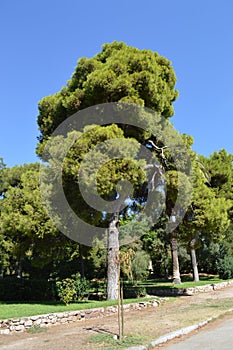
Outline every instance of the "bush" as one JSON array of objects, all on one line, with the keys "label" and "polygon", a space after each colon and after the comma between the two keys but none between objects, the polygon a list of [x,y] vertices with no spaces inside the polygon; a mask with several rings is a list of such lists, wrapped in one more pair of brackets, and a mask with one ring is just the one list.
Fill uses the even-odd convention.
[{"label": "bush", "polygon": [[229,256],[225,256],[224,258],[219,260],[218,267],[219,278],[224,279],[228,279],[233,278],[233,257]]},{"label": "bush", "polygon": [[76,299],[76,295],[75,280],[71,278],[66,278],[61,281],[57,281],[56,284],[58,296],[61,301],[66,305],[68,305],[68,304]]},{"label": "bush", "polygon": [[78,274],[72,276],[72,277],[74,280],[74,285],[76,292],[76,300],[82,300],[84,297],[88,292],[89,286],[90,286],[89,281],[88,282],[85,278],[81,278],[81,277],[80,273],[76,273]]},{"label": "bush", "polygon": [[84,278],[81,278],[80,272],[75,275],[72,275],[71,278],[66,278],[60,281],[56,281],[57,292],[58,296],[61,301],[67,305],[71,302],[74,301],[82,300],[87,293],[89,285],[88,281]]},{"label": "bush", "polygon": [[146,292],[146,288],[142,286],[130,286],[124,285],[123,290],[123,296],[125,299],[136,298],[144,297],[147,293]]}]

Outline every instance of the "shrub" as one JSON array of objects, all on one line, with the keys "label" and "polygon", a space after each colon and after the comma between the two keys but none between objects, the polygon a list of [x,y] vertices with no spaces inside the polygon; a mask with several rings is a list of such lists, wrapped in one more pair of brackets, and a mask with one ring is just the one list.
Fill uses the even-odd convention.
[{"label": "shrub", "polygon": [[84,297],[88,292],[89,287],[89,283],[85,278],[81,278],[81,277],[80,273],[76,273],[78,274],[72,276],[72,277],[74,281],[74,286],[76,293],[76,299],[74,300],[82,300]]},{"label": "shrub", "polygon": [[61,281],[57,281],[56,284],[58,296],[61,301],[66,305],[68,305],[68,304],[76,299],[76,293],[75,280],[71,278],[66,278]]},{"label": "shrub", "polygon": [[76,274],[71,276],[71,278],[66,278],[60,281],[56,281],[57,292],[58,296],[61,301],[67,305],[71,302],[74,301],[82,300],[84,298],[85,294],[87,294],[89,286],[89,282],[84,278],[81,278],[80,272]]},{"label": "shrub", "polygon": [[123,297],[127,299],[132,298],[136,298],[143,297],[147,294],[146,292],[146,288],[142,286],[136,286],[124,285],[123,290]]}]

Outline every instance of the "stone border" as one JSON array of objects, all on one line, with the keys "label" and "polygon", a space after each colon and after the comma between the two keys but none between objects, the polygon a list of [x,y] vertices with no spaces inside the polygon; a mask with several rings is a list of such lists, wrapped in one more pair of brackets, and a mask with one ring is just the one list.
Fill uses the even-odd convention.
[{"label": "stone border", "polygon": [[[22,332],[27,330],[35,326],[44,327],[48,327],[54,325],[58,325],[71,323],[90,319],[94,319],[109,316],[117,313],[118,309],[117,305],[112,306],[96,308],[75,311],[71,311],[55,313],[32,316],[20,318],[12,318],[8,319],[0,320],[0,334],[9,334],[13,332]],[[139,302],[138,303],[124,304],[123,307],[125,312],[132,310],[140,310],[149,307],[158,307],[163,299],[158,300],[153,298],[152,300]]]},{"label": "stone border", "polygon": [[205,292],[210,292],[227,287],[233,285],[233,280],[230,281],[222,282],[214,284],[209,284],[201,286],[196,287],[184,288],[179,288],[161,289],[159,290],[148,287],[147,289],[149,294],[160,296],[190,296],[196,293]]},{"label": "stone border", "polygon": [[[85,320],[109,316],[117,313],[118,306],[116,305],[112,306],[73,311],[46,314],[19,318],[13,318],[0,320],[0,334],[8,334],[12,332],[23,332],[34,326],[47,327],[55,325],[65,324]],[[210,292],[233,285],[233,280],[216,284],[211,284],[200,286],[193,288],[175,288],[159,290],[150,289],[150,293],[154,295],[163,296],[194,295],[192,294],[203,292]],[[163,299],[161,298],[160,300],[154,299],[147,301],[123,305],[125,312],[132,310],[140,310],[149,307],[158,307]]]}]

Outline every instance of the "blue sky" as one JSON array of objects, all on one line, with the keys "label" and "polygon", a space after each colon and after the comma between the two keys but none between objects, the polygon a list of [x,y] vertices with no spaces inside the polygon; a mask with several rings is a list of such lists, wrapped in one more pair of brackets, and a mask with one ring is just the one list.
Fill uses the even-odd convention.
[{"label": "blue sky", "polygon": [[233,0],[199,0],[192,1],[182,0],[147,0],[141,1],[133,0],[103,1],[53,0],[10,0],[0,2],[0,25],[1,41],[0,72],[1,82],[0,87],[1,117],[0,155],[8,166],[36,161],[35,149],[39,133],[37,128],[38,102],[42,97],[59,91],[73,73],[78,58],[85,56],[90,57],[100,51],[103,43],[119,40],[141,49],[146,48],[155,51],[171,60],[178,79],[177,85],[180,95],[175,105],[175,115],[172,120],[176,129],[194,136],[195,142],[193,148],[196,152],[207,155],[224,147],[229,153],[233,153],[232,133],[233,129],[233,23],[232,19],[233,9]]}]

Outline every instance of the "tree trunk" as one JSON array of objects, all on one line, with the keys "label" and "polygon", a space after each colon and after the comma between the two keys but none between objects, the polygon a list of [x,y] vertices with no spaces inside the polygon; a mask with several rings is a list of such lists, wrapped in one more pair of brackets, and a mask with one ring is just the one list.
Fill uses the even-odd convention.
[{"label": "tree trunk", "polygon": [[18,279],[22,278],[22,258],[19,258],[18,262],[17,265],[18,263],[17,270],[17,278],[20,278]]},{"label": "tree trunk", "polygon": [[108,265],[107,276],[107,299],[110,300],[117,300],[118,298],[118,293],[119,271],[119,242],[118,219],[118,213],[114,213],[111,220],[109,225],[108,238],[108,246],[107,261]]},{"label": "tree trunk", "polygon": [[84,262],[82,251],[82,247],[80,243],[79,248],[79,254],[80,270],[81,278],[84,278],[85,277]]},{"label": "tree trunk", "polygon": [[193,271],[193,278],[194,282],[198,282],[199,280],[199,276],[197,263],[196,256],[196,251],[195,246],[198,239],[198,237],[193,238],[190,243],[190,247],[191,251],[190,252],[192,265]]},{"label": "tree trunk", "polygon": [[176,284],[181,284],[181,281],[179,268],[178,251],[178,241],[177,236],[178,236],[177,232],[173,232],[172,231],[170,240],[171,246],[172,257],[173,273],[173,283]]},{"label": "tree trunk", "polygon": [[148,267],[149,275],[150,277],[152,275],[154,271],[153,270],[153,266],[152,261],[150,258]]}]

